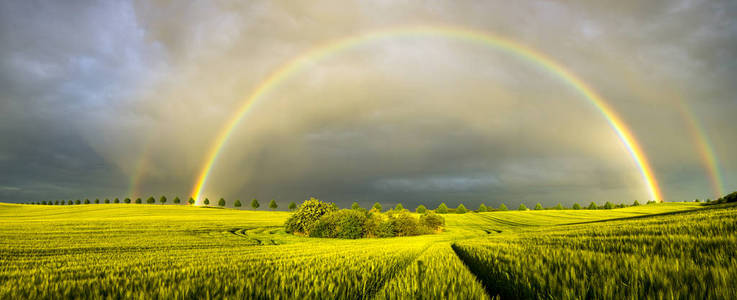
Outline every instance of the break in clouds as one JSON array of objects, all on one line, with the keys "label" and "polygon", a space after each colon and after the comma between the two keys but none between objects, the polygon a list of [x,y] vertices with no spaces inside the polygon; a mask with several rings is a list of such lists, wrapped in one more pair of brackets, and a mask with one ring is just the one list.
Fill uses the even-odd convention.
[{"label": "break in clouds", "polygon": [[[735,129],[737,61],[737,8],[732,1],[672,1],[599,4],[543,1],[387,2],[322,1],[301,4],[290,1],[169,3],[109,1],[53,2],[3,1],[0,10],[0,201],[22,202],[40,200],[160,195],[189,196],[213,140],[245,98],[282,64],[319,44],[356,34],[403,25],[453,25],[501,35],[545,53],[575,73],[607,100],[632,130],[651,163],[667,202],[714,197],[715,191],[688,117],[696,119],[711,142],[726,193],[737,188],[737,133]],[[534,204],[647,201],[650,195],[632,158],[597,109],[561,79],[537,65],[488,47],[452,39],[407,36],[363,44],[315,61],[280,83],[255,105],[237,127],[216,162],[203,195],[211,198],[272,199],[282,202],[297,201],[313,196],[345,205],[357,200],[365,206],[372,202],[436,205],[443,201],[452,207],[462,202],[468,206]]]}]

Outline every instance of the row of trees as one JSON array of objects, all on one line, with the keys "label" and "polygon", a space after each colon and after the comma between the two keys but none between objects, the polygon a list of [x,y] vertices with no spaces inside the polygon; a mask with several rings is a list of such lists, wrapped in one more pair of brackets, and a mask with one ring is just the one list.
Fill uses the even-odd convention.
[{"label": "row of trees", "polygon": [[[628,207],[624,204],[615,204],[608,202],[601,206],[592,201],[586,208],[576,203],[570,208],[565,207],[560,203],[553,207],[544,208],[539,202],[535,205],[534,210],[558,210],[571,209],[575,210],[586,209],[592,210],[599,209],[611,209]],[[101,200],[97,199],[90,201],[89,199],[79,200],[63,200],[32,202],[29,204],[52,205],[73,205],[77,204],[121,203],[119,197],[112,200],[108,199]],[[433,211],[440,214],[454,213],[463,214],[470,211],[462,204],[455,208],[450,208],[444,203],[442,203]],[[488,207],[483,202],[475,212],[504,211],[509,210],[505,204],[501,204],[498,208]],[[144,202],[140,197],[132,201],[130,198],[124,198],[122,203],[133,203],[140,204]],[[415,209],[416,213],[423,214],[429,210],[423,205],[418,205]],[[259,208],[260,204],[258,200],[254,198],[250,203],[250,207],[255,210]],[[272,210],[276,210],[279,206],[273,198],[267,206]],[[381,212],[383,208],[381,204],[377,202],[370,209]],[[228,204],[224,198],[219,198],[217,206],[224,207]],[[154,197],[149,197],[144,201],[148,204],[154,204],[157,202]],[[289,211],[294,211],[297,207],[296,202],[291,202],[288,206]],[[406,210],[400,202],[394,208],[395,211],[401,211]],[[351,209],[357,210],[362,208],[359,203],[355,202],[351,205]],[[232,206],[238,208],[242,207],[242,202],[236,199]],[[168,201],[167,197],[161,196],[158,202],[165,205]],[[520,204],[518,210],[523,211],[530,210],[524,204]],[[182,201],[179,197],[175,197],[172,202],[179,205]],[[207,197],[202,203],[208,207],[211,203]],[[196,201],[192,198],[188,199],[187,204],[193,205]],[[641,205],[637,200],[631,206],[636,206]],[[650,201],[647,204],[657,203],[654,201]]]}]

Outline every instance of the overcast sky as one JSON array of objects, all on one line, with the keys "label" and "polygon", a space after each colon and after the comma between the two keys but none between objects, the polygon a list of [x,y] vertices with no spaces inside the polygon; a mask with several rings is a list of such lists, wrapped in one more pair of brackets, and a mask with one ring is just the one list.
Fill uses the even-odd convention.
[{"label": "overcast sky", "polygon": [[[725,193],[737,189],[737,1],[601,1],[602,5],[584,1],[201,1],[140,1],[1,1],[0,6],[0,202],[160,195],[188,197],[214,138],[247,96],[280,65],[320,44],[348,36],[405,25],[453,25],[503,36],[544,53],[576,74],[603,96],[632,130],[652,166],[667,202],[716,196],[713,182],[690,123],[700,124],[716,155]],[[214,166],[203,195],[211,198],[276,200],[284,204],[313,196],[346,206],[353,202],[435,206],[442,201],[452,206],[536,204],[648,201],[649,193],[632,158],[600,113],[567,83],[537,65],[483,45],[439,37],[407,36],[365,43],[320,60],[282,82],[259,102],[238,126]]]}]

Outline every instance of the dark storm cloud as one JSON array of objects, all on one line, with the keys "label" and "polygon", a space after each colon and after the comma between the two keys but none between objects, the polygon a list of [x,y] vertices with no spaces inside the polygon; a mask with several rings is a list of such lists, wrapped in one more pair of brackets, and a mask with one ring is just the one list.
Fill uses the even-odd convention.
[{"label": "dark storm cloud", "polygon": [[[67,3],[18,1],[0,3],[0,202],[83,197],[126,196],[131,177],[140,178],[139,192],[188,194],[215,136],[248,94],[281,63],[325,41],[399,24],[455,24],[503,35],[540,50],[572,70],[602,94],[626,121],[642,144],[669,201],[712,196],[703,165],[683,117],[683,106],[701,122],[720,160],[726,188],[737,189],[736,131],[731,121],[737,109],[734,82],[737,59],[737,9],[732,1],[564,2],[537,1],[369,2],[327,1],[296,3],[292,1],[236,2],[79,2]],[[540,203],[647,200],[648,194],[634,163],[600,114],[564,82],[534,65],[487,48],[447,40],[407,38],[370,44],[332,56],[285,80],[254,107],[234,133],[215,165],[204,196],[248,199],[252,197],[290,201],[315,196],[345,204],[354,201],[436,205],[441,201],[454,205]]]}]

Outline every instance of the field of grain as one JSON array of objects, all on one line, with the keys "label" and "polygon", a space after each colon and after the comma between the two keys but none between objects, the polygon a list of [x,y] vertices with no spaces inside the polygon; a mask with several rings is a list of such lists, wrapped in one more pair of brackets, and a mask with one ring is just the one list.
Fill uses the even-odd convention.
[{"label": "field of grain", "polygon": [[499,296],[503,298],[607,298],[704,296],[696,298],[735,298],[737,275],[737,209],[733,206],[705,207],[692,203],[667,203],[608,210],[549,210],[446,214],[446,230],[440,234],[394,238],[346,240],[301,237],[285,233],[282,225],[290,213],[192,207],[181,205],[105,204],[55,206],[0,204],[0,299],[41,298],[193,298],[377,298],[382,299],[433,298],[483,299]]}]

